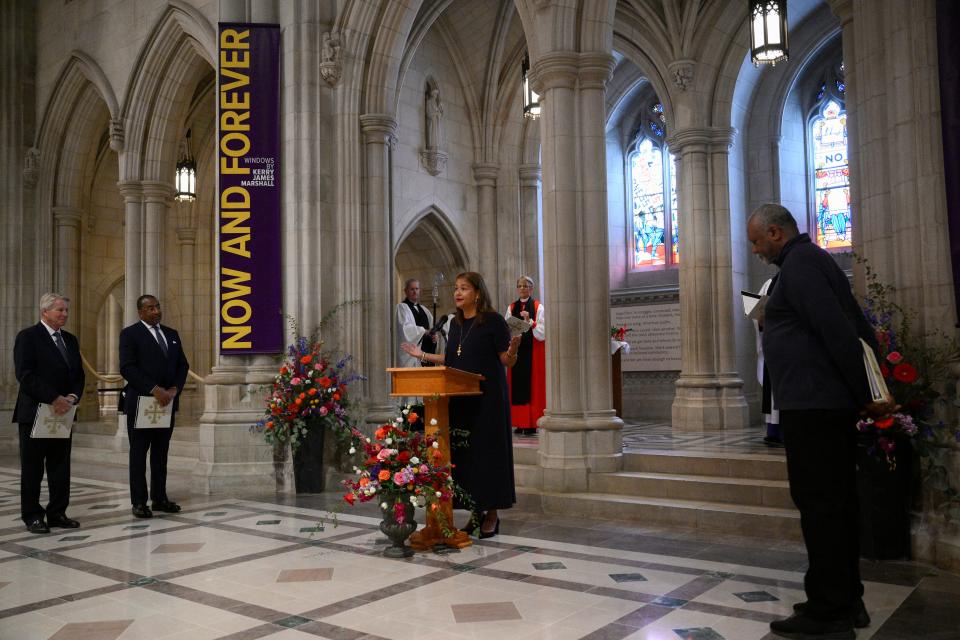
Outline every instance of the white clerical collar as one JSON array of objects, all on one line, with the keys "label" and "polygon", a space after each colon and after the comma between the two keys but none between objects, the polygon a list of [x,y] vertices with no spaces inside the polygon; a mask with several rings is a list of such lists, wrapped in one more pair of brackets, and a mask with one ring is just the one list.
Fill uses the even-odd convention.
[{"label": "white clerical collar", "polygon": [[525,303],[530,299],[529,295],[527,298],[522,298],[521,297],[520,302]]}]

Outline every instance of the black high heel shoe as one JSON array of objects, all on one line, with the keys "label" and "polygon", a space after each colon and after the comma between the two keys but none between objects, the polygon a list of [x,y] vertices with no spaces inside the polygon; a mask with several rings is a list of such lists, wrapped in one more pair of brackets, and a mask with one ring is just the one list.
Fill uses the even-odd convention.
[{"label": "black high heel shoe", "polygon": [[470,536],[476,531],[477,531],[484,519],[485,515],[483,512],[476,511],[471,513],[471,518],[465,527],[460,529],[463,532]]},{"label": "black high heel shoe", "polygon": [[478,535],[479,539],[485,539],[493,537],[499,534],[499,527],[500,521],[498,516],[494,529],[492,531],[486,532],[480,528]]}]

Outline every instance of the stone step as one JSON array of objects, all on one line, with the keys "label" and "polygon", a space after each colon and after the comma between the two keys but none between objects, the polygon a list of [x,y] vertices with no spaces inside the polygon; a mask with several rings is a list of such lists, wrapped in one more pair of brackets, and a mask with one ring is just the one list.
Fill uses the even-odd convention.
[{"label": "stone step", "polygon": [[544,513],[591,519],[628,520],[640,523],[692,529],[708,532],[725,533],[772,539],[801,540],[800,515],[796,510],[773,507],[740,505],[707,501],[631,496],[608,493],[564,493],[542,492],[518,487],[518,493],[523,495],[521,502],[527,504],[536,500],[537,495]]},{"label": "stone step", "polygon": [[590,492],[633,496],[700,501],[793,509],[787,481],[664,473],[636,472],[619,472],[615,473],[590,474]]},{"label": "stone step", "polygon": [[688,451],[650,450],[631,450],[623,454],[623,471],[659,473],[675,473],[716,477],[745,478],[787,481],[787,473],[784,455],[723,453]]}]

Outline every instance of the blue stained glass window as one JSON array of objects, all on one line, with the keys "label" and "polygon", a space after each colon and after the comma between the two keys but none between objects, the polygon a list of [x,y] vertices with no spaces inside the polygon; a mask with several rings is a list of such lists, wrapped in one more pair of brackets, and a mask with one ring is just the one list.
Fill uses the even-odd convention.
[{"label": "blue stained glass window", "polygon": [[[674,158],[665,147],[658,146],[649,138],[644,136],[629,159],[634,255],[634,268],[639,269],[675,265],[679,259],[679,243],[677,217],[677,202]],[[670,200],[664,199],[667,194]]]},{"label": "blue stained glass window", "polygon": [[662,114],[664,111],[662,103],[657,103],[653,105],[652,109],[653,113],[658,114]]},{"label": "blue stained glass window", "polygon": [[818,101],[822,99],[824,97],[826,89],[826,85],[822,84],[816,96],[815,100]]},{"label": "blue stained glass window", "polygon": [[847,152],[847,117],[842,105],[831,98],[823,104],[810,122],[810,136],[812,149],[814,206],[816,230],[816,242],[822,247],[828,249],[850,248],[852,226],[850,208],[849,167]]},{"label": "blue stained glass window", "polygon": [[845,84],[842,80],[837,80],[836,82],[836,86],[839,92],[841,93],[845,93]]},{"label": "blue stained glass window", "polygon": [[663,128],[658,124],[654,122],[650,122],[649,126],[652,132],[656,135],[662,137],[663,135]]}]

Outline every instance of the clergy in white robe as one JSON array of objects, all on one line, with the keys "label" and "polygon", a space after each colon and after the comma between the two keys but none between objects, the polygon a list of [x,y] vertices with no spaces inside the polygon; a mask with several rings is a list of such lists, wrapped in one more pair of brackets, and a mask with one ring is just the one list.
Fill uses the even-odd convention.
[{"label": "clergy in white robe", "polygon": [[400,349],[400,344],[407,342],[420,346],[425,353],[433,353],[436,345],[433,336],[429,333],[433,326],[433,318],[431,312],[419,304],[420,290],[419,282],[413,278],[406,282],[404,287],[405,299],[397,305],[395,314],[397,342],[396,350],[398,367],[412,367],[421,366],[419,360]]}]

